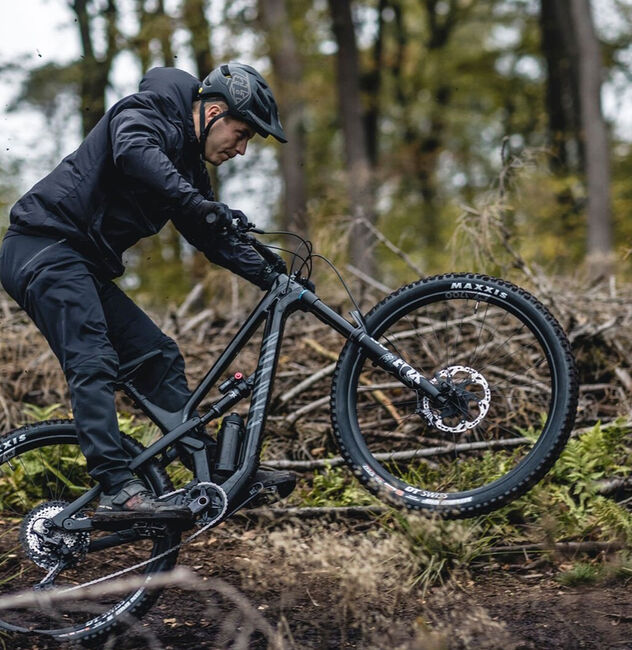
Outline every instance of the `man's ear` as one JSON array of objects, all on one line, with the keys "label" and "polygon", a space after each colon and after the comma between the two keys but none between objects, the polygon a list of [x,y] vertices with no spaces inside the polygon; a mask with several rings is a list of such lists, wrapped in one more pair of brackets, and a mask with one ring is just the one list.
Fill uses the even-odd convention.
[{"label": "man's ear", "polygon": [[205,104],[205,114],[207,122],[214,117],[221,113],[222,111],[221,107],[217,104],[211,103]]}]

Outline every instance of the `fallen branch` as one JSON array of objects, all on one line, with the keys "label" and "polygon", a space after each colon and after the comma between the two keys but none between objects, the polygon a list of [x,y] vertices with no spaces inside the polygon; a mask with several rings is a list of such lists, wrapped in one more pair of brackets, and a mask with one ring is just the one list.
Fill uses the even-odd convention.
[{"label": "fallen branch", "polygon": [[275,508],[263,507],[239,511],[239,515],[246,517],[265,518],[291,517],[308,518],[315,518],[324,516],[331,517],[368,518],[381,515],[391,511],[387,506],[339,506],[337,507],[289,507],[283,508],[279,507]]},{"label": "fallen branch", "polygon": [[213,309],[207,308],[194,316],[186,322],[180,330],[180,334],[183,334],[192,329],[202,322],[213,319],[215,313]]},{"label": "fallen branch", "polygon": [[614,317],[607,321],[598,325],[591,323],[587,323],[569,332],[567,338],[572,345],[579,337],[589,338],[594,338],[618,324],[620,318]]},{"label": "fallen branch", "polygon": [[[286,417],[286,422],[290,425],[294,425],[303,415],[319,408],[324,405],[329,401],[329,397],[324,397],[316,400],[298,409]],[[402,422],[402,417],[387,396],[380,390],[375,390],[373,394],[373,398],[384,406],[385,408],[398,425]],[[338,355],[326,349],[318,342],[310,338],[305,338],[304,342],[322,355],[337,362]],[[365,386],[370,386],[374,383],[367,377],[361,374],[359,382]],[[336,364],[333,363],[334,369]]]},{"label": "fallen branch", "polygon": [[325,405],[329,402],[330,398],[329,396],[325,396],[314,401],[304,406],[289,414],[285,419],[288,424],[293,425],[298,419],[304,415]]},{"label": "fallen branch", "polygon": [[628,477],[629,478],[620,478],[602,479],[595,482],[595,485],[597,493],[603,496],[611,495],[621,489],[632,488],[632,478]]},{"label": "fallen branch", "polygon": [[[527,438],[522,437],[494,441],[452,444],[421,449],[372,454],[377,461],[391,461],[408,460],[416,458],[424,458],[468,451],[478,451],[488,449],[518,446],[530,442]],[[307,472],[316,469],[339,466],[346,463],[345,459],[340,456],[325,459],[300,461],[294,460],[275,460],[265,461],[265,465],[273,468]]]},{"label": "fallen branch", "polygon": [[335,353],[327,349],[315,340],[311,338],[304,338],[304,343],[313,349],[321,355],[337,363],[338,358],[338,354]]},{"label": "fallen branch", "polygon": [[492,547],[484,551],[484,555],[496,555],[533,552],[540,552],[553,551],[564,554],[609,552],[623,549],[625,544],[618,542],[607,542],[587,541],[584,542],[535,543]]},{"label": "fallen branch", "polygon": [[12,608],[38,607],[47,606],[68,601],[74,601],[78,599],[87,600],[107,596],[121,595],[140,588],[150,591],[172,586],[187,587],[197,578],[191,570],[184,567],[178,567],[169,572],[152,575],[152,579],[148,581],[146,576],[137,576],[115,579],[77,590],[56,589],[37,591],[31,589],[0,597],[0,611]]},{"label": "fallen branch", "polygon": [[[105,597],[127,594],[137,589],[154,590],[174,587],[198,593],[214,592],[232,603],[241,613],[248,624],[248,637],[257,630],[265,636],[270,648],[281,650],[287,647],[283,640],[261,613],[257,609],[240,591],[220,578],[202,579],[187,567],[177,567],[169,572],[152,574],[150,582],[146,576],[136,576],[116,579],[76,590],[63,588],[44,591],[27,590],[0,597],[0,610],[34,608],[55,611],[55,606],[72,600],[72,607],[91,611],[91,601]],[[246,645],[234,646],[230,647],[246,647]]]},{"label": "fallen branch", "polygon": [[[628,429],[632,431],[632,419],[629,418],[624,421],[620,416],[611,420],[603,421],[598,424],[603,429],[607,429],[615,427],[618,428]],[[585,427],[577,428],[572,431],[571,437],[577,437],[592,430],[596,425],[596,424]]]},{"label": "fallen branch", "polygon": [[331,363],[313,374],[283,394],[279,398],[282,403],[285,403],[321,379],[333,373],[337,363]]},{"label": "fallen branch", "polygon": [[394,290],[386,285],[383,284],[350,264],[346,264],[346,269],[361,280],[366,284],[378,290],[385,294],[391,294]]},{"label": "fallen branch", "polygon": [[383,244],[392,252],[403,260],[419,277],[423,277],[425,275],[422,269],[413,262],[410,257],[386,237],[378,230],[375,227],[369,220],[364,217],[360,217],[359,221],[361,221],[365,226],[374,236],[377,240]]},{"label": "fallen branch", "polygon": [[176,317],[181,318],[185,315],[193,303],[197,301],[201,296],[203,292],[204,288],[204,282],[198,282],[191,290],[187,295],[182,303],[176,312]]}]

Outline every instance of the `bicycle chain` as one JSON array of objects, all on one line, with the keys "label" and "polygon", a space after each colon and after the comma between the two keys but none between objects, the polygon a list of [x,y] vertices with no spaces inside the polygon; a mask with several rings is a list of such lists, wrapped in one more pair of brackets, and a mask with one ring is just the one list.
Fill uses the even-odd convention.
[{"label": "bicycle chain", "polygon": [[[60,593],[68,593],[80,589],[92,586],[108,580],[116,578],[161,559],[187,545],[204,532],[221,521],[226,512],[228,504],[227,496],[224,490],[218,484],[206,483],[198,484],[195,487],[202,485],[210,485],[218,491],[222,497],[223,505],[221,512],[213,519],[183,541],[156,556],[143,561],[132,566],[112,573],[85,583],[61,590]],[[178,493],[178,490],[173,491]],[[163,497],[169,495],[162,495]]]}]

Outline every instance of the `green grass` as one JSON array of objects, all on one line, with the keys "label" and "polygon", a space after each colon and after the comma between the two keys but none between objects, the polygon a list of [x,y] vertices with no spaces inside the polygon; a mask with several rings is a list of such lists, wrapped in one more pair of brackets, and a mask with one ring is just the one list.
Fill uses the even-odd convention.
[{"label": "green grass", "polygon": [[[599,480],[628,476],[632,465],[632,451],[629,446],[629,430],[622,420],[605,426],[598,424],[580,436],[570,440],[558,461],[545,478],[520,499],[488,515],[465,521],[445,521],[394,510],[379,519],[379,524],[398,537],[417,558],[417,580],[424,588],[486,556],[492,547],[544,542],[549,548],[557,541],[595,541],[618,542],[629,547],[632,543],[632,515],[625,505],[598,493]],[[451,463],[444,472],[440,466],[417,463],[406,468],[405,479],[422,488],[440,489],[443,485],[455,489],[493,481],[514,465],[520,450],[509,452],[483,454],[480,458],[467,460],[457,467]],[[380,504],[369,495],[345,467],[316,472],[310,485],[297,492],[296,504],[306,506],[338,506]],[[593,579],[632,577],[632,564],[619,553],[586,563],[580,558],[572,569],[561,574],[560,581],[564,584],[588,583]],[[400,465],[392,470],[403,471]]]}]

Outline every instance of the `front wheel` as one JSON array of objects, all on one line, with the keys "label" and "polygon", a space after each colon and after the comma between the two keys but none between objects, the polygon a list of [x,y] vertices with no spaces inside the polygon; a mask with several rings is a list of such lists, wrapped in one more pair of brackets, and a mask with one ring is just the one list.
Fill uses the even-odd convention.
[{"label": "front wheel", "polygon": [[368,489],[390,502],[413,509],[431,509],[449,517],[468,517],[491,511],[524,493],[548,471],[563,449],[574,421],[578,389],[576,371],[570,346],[559,324],[541,303],[524,290],[502,280],[474,274],[450,274],[429,278],[404,287],[377,304],[366,317],[367,333],[450,395],[446,405],[438,406],[371,362],[356,343],[349,341],[344,347],[335,372],[332,387],[332,427],[345,459]]},{"label": "front wheel", "polygon": [[[2,527],[0,538],[0,598],[36,588],[63,555],[71,558],[69,565],[57,577],[54,584],[57,592],[65,592],[64,598],[51,605],[46,600],[26,606],[5,607],[0,612],[0,630],[51,636],[60,641],[97,644],[121,624],[129,624],[146,612],[160,593],[146,588],[152,574],[170,569],[176,562],[179,533],[173,532],[159,539],[140,539],[126,531],[112,534],[104,531],[64,532],[50,526],[50,519],[95,484],[87,472],[85,459],[79,448],[74,423],[68,419],[28,425],[0,437],[0,511]],[[135,578],[135,585],[127,591],[108,592],[86,599],[79,586],[89,584],[96,585],[112,574]],[[152,460],[136,471],[152,493],[163,494],[171,490],[171,484],[163,469]],[[129,436],[123,435],[123,446],[131,457],[139,454],[144,448]],[[97,504],[91,503],[78,516],[85,516]],[[143,565],[130,572],[126,570],[138,564]]]}]

